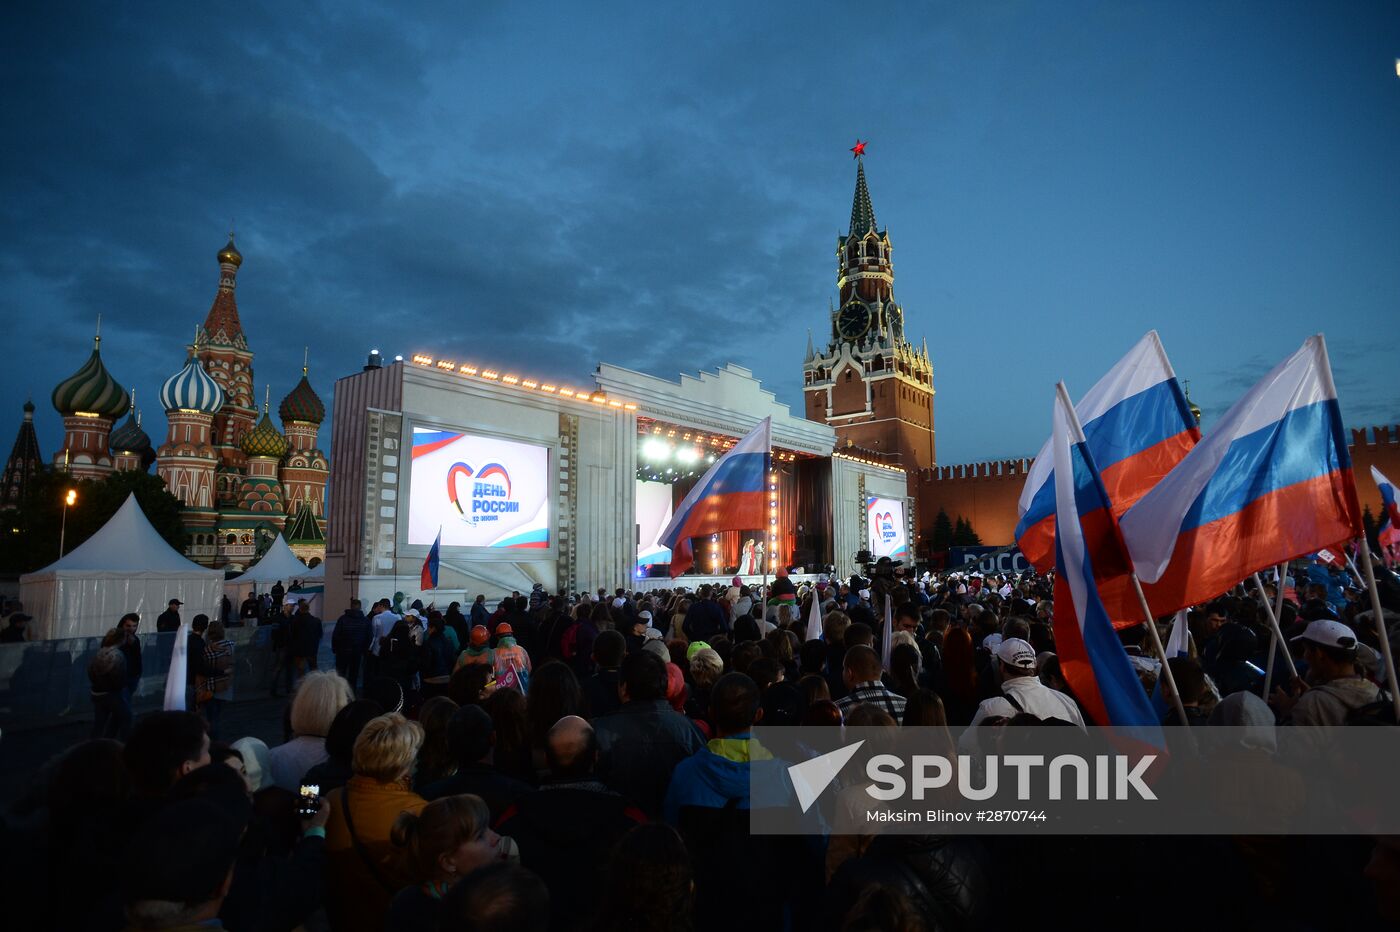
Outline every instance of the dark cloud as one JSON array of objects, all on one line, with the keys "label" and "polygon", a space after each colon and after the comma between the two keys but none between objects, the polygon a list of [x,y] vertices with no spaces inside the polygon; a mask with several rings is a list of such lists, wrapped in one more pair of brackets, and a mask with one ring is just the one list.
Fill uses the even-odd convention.
[{"label": "dark cloud", "polygon": [[[937,373],[940,451],[946,461],[1033,452],[1045,434],[1046,386],[1067,375],[1085,386],[1148,327],[1179,328],[1167,344],[1207,414],[1217,416],[1311,328],[1360,334],[1400,288],[1393,217],[1368,206],[1395,202],[1387,153],[1400,150],[1394,115],[1361,92],[1346,93],[1345,125],[1375,127],[1341,172],[1311,145],[1338,136],[1312,124],[1290,139],[1291,103],[1315,92],[1296,82],[1229,95],[1241,59],[1275,62],[1310,34],[1282,17],[1266,38],[1229,12],[1213,23],[1233,61],[1220,73],[1207,55],[1187,83],[1160,83],[1181,46],[1197,40],[1110,5],[1076,23],[993,8],[852,10],[849,5],[459,4],[383,4],[25,4],[12,11],[0,39],[7,144],[0,148],[0,320],[22,363],[0,373],[0,429],[29,390],[41,399],[84,359],[97,314],[103,314],[104,356],[117,379],[139,391],[153,435],[161,426],[150,400],[214,298],[216,253],[231,222],[245,258],[237,292],[259,379],[279,398],[298,378],[303,346],[312,346],[312,379],[329,405],[333,378],[357,369],[369,348],[472,360],[581,385],[601,359],[667,377],[732,361],[751,368],[782,401],[800,407],[800,365],[807,327],[822,335],[834,282],[833,238],[847,217],[853,169],[841,151],[857,135],[875,138],[870,167],[874,206],[896,244],[897,287],[913,336],[928,335]],[[1332,351],[1348,417],[1374,421],[1400,410],[1400,395],[1374,340],[1337,338]],[[1355,180],[1356,190],[1327,190],[1289,216],[1253,213],[1299,180],[1268,175],[1275,163]],[[1270,166],[1204,159],[1169,143],[1196,138],[1210,152],[1271,151]],[[1373,37],[1360,27],[1322,50],[1346,63]],[[52,451],[59,420],[41,404],[41,441]],[[1251,243],[1286,231],[1288,253]],[[1373,42],[1400,34],[1384,16]],[[1315,255],[1315,269],[1278,256]],[[1230,118],[1246,102],[1255,123]]]}]

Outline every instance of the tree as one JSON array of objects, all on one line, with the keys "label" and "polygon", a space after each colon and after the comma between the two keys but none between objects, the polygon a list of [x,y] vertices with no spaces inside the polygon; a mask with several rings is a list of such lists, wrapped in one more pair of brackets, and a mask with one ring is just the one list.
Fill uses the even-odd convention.
[{"label": "tree", "polygon": [[1382,552],[1379,542],[1379,527],[1368,503],[1363,509],[1363,524],[1365,536],[1374,554]]},{"label": "tree", "polygon": [[[181,504],[166,488],[163,480],[151,474],[137,471],[115,472],[99,480],[75,480],[65,472],[47,470],[32,479],[21,506],[4,512],[0,526],[0,573],[17,575],[43,568],[58,559],[61,527],[64,552],[70,552],[97,532],[133,493],[147,518],[163,539],[178,551],[183,552],[186,538],[181,517]],[[69,489],[76,491],[77,500],[64,517],[64,497]]]},{"label": "tree", "polygon": [[932,528],[925,532],[930,553],[939,553],[947,551],[953,535],[953,528],[951,520],[944,509],[940,508]]},{"label": "tree", "polygon": [[958,516],[950,542],[952,546],[976,546],[981,544],[980,538],[975,532],[969,521],[961,516]]}]

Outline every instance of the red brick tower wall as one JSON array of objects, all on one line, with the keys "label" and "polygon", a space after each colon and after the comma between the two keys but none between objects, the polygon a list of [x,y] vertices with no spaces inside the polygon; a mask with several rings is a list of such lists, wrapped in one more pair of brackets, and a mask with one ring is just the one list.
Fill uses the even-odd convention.
[{"label": "red brick tower wall", "polygon": [[1369,506],[1371,514],[1380,522],[1381,496],[1371,473],[1371,467],[1375,466],[1392,482],[1400,483],[1400,426],[1379,426],[1374,428],[1352,430],[1352,441],[1350,450],[1359,499],[1363,508]]}]

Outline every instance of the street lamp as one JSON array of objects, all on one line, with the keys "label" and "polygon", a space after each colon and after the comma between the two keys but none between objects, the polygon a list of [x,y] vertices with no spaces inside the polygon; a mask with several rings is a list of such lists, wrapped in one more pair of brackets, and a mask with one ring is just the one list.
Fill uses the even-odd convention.
[{"label": "street lamp", "polygon": [[64,553],[66,532],[66,517],[69,507],[75,504],[77,497],[76,490],[70,488],[66,493],[64,500],[64,506],[61,520],[60,547],[59,558],[61,559]]}]

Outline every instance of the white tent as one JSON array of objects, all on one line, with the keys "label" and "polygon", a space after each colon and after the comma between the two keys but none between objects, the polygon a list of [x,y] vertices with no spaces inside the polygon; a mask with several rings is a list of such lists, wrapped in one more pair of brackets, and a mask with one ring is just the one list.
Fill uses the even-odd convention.
[{"label": "white tent", "polygon": [[255,584],[260,590],[268,588],[280,581],[284,587],[290,587],[294,580],[304,580],[310,572],[307,566],[298,559],[287,544],[280,533],[262,558],[242,574],[228,581],[228,586],[245,588]]},{"label": "white tent", "polygon": [[[236,609],[251,591],[265,592],[279,581],[289,591],[294,582],[300,581],[305,585],[312,577],[312,571],[295,556],[280,533],[262,558],[242,574],[227,581],[224,587]],[[324,572],[314,586],[314,592],[287,592],[286,598],[311,601],[309,610],[316,614],[321,611]]]},{"label": "white tent", "polygon": [[302,577],[304,581],[308,582],[313,581],[324,582],[325,578],[325,564],[324,561],[313,568],[309,569],[307,573]]},{"label": "white tent", "polygon": [[44,639],[102,636],[126,612],[140,613],[143,630],[152,630],[157,616],[173,598],[186,603],[180,612],[185,619],[201,612],[217,619],[222,589],[222,574],[190,561],[171,547],[149,523],[133,494],[101,529],[81,545],[48,567],[20,577],[21,597],[26,612],[33,616],[31,638]]}]

